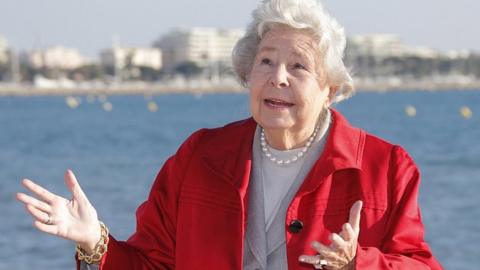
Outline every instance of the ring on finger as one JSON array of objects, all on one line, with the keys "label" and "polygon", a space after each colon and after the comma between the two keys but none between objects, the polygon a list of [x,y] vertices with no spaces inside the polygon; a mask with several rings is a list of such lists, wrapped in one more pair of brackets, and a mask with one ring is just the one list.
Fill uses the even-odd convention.
[{"label": "ring on finger", "polygon": [[[328,264],[327,260],[323,259],[319,256],[316,256],[316,260],[314,264],[314,266],[318,269],[324,269],[324,267],[328,265]],[[320,268],[317,268],[318,267]]]},{"label": "ring on finger", "polygon": [[48,218],[47,219],[45,223],[44,221],[44,224],[49,225],[51,225],[52,219],[51,215],[49,214],[47,214]]}]

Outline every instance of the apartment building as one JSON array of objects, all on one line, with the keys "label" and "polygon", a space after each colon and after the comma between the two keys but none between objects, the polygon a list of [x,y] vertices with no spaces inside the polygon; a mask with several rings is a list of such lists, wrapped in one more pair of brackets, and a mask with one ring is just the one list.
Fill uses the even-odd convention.
[{"label": "apartment building", "polygon": [[72,48],[68,48],[60,46],[54,46],[45,49],[41,49],[29,51],[23,54],[22,61],[25,62],[34,68],[45,68],[54,69],[71,70],[82,66],[88,63],[88,60],[83,56],[80,53],[77,49]]},{"label": "apartment building", "polygon": [[244,30],[236,29],[200,28],[192,28],[188,29],[177,29],[173,30],[159,38],[153,45],[162,50],[163,60],[163,64],[166,71],[172,71],[180,64],[187,62],[193,62],[202,67],[223,64],[221,65],[231,66],[231,58],[232,50],[237,41],[244,35]]},{"label": "apartment building", "polygon": [[162,67],[162,53],[160,49],[156,48],[133,48],[119,47],[115,47],[104,50],[100,53],[100,60],[102,65],[118,69],[122,69],[127,66],[138,67],[148,67],[159,71]]},{"label": "apartment building", "polygon": [[0,36],[0,64],[4,64],[8,62],[9,58],[9,52],[7,40],[1,35]]}]

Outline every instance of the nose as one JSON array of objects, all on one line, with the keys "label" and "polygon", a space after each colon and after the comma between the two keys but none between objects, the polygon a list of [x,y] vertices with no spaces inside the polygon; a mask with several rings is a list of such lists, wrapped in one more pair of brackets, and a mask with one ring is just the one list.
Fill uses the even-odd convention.
[{"label": "nose", "polygon": [[288,77],[288,73],[285,66],[283,65],[278,65],[273,71],[270,81],[271,86],[279,89],[288,87],[289,86]]}]

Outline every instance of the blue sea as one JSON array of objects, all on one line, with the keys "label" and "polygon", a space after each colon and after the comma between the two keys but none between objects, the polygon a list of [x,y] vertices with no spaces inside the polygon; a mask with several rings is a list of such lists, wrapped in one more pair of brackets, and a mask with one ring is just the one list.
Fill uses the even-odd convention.
[{"label": "blue sea", "polygon": [[[65,97],[0,97],[0,270],[17,270],[46,269],[53,270],[74,269],[74,244],[39,232],[32,225],[33,220],[13,197],[15,193],[23,190],[20,184],[21,179],[29,177],[62,196],[70,197],[63,181],[63,173],[68,167],[75,172],[80,183],[103,220],[117,239],[127,239],[134,229],[136,207],[145,199],[156,174],[166,159],[190,133],[202,127],[214,127],[249,116],[248,94],[213,94],[200,96],[189,95],[131,96],[112,96],[107,98],[113,107],[109,112],[103,110],[101,101],[88,102],[85,97],[79,97],[80,105],[75,109],[68,108]],[[350,122],[393,143],[402,145],[414,158],[422,173],[422,182],[419,199],[426,231],[426,237],[435,255],[447,269],[474,269],[480,264],[480,91],[425,92],[360,93],[337,106]],[[466,119],[459,111],[464,105],[474,113]],[[149,112],[147,102],[155,102],[158,106],[157,112]],[[407,105],[416,110],[415,117],[406,116]]]}]

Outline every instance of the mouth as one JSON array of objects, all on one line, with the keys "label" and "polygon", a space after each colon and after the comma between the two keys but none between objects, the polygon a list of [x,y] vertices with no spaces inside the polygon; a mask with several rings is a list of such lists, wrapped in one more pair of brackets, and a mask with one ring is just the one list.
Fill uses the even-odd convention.
[{"label": "mouth", "polygon": [[266,98],[268,99],[264,99],[264,104],[271,108],[280,109],[289,108],[295,105],[294,103],[291,103],[281,99],[271,98]]}]

